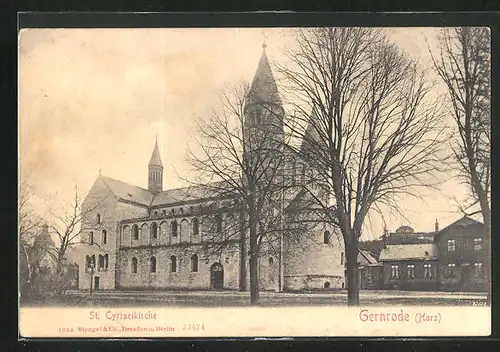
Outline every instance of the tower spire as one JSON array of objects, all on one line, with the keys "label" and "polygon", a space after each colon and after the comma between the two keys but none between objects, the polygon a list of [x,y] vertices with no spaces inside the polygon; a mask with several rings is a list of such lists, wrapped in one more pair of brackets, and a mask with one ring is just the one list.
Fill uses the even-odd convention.
[{"label": "tower spire", "polygon": [[159,151],[158,142],[156,137],[154,149],[150,160],[148,166],[148,188],[150,192],[156,193],[161,192],[163,188],[162,186],[163,182],[163,166]]},{"label": "tower spire", "polygon": [[264,52],[266,48],[267,47],[266,40],[266,36],[264,30],[265,29],[262,29],[262,33],[263,39],[262,48]]}]

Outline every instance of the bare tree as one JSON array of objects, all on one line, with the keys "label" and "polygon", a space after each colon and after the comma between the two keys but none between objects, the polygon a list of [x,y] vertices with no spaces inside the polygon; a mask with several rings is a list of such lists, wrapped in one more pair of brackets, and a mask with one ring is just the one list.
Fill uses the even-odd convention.
[{"label": "bare tree", "polygon": [[381,212],[384,207],[398,210],[398,199],[402,196],[418,196],[418,188],[436,185],[439,181],[432,177],[438,163],[441,144],[438,106],[429,99],[430,87],[426,84],[425,73],[411,60],[386,38],[382,30],[369,28],[314,28],[298,30],[296,46],[289,49],[286,55],[289,63],[280,66],[277,71],[283,78],[283,86],[290,97],[289,103],[295,110],[287,124],[293,135],[308,142],[310,146],[305,154],[303,150],[296,150],[297,154],[306,159],[312,170],[309,183],[321,188],[329,196],[325,197],[314,196],[315,192],[309,192],[323,212],[325,219],[340,229],[346,250],[348,305],[359,305],[358,268],[357,260],[359,239],[362,233],[364,222],[370,212]]},{"label": "bare tree", "polygon": [[[449,111],[455,122],[456,136],[453,140],[452,147],[453,154],[460,170],[460,176],[469,188],[472,200],[463,209],[465,215],[481,214],[483,219],[485,231],[485,247],[488,252],[490,247],[491,223],[490,194],[491,188],[491,144],[490,79],[490,34],[488,28],[473,27],[459,27],[461,28],[442,29],[439,37],[440,45],[439,53],[431,53],[435,69],[447,88]],[[488,282],[490,282],[490,264],[486,268]],[[475,208],[479,205],[479,211],[470,211]]]},{"label": "bare tree", "polygon": [[[31,205],[31,199],[33,195],[33,187],[26,181],[22,181],[19,186],[18,205],[19,250],[20,276],[21,291],[28,295],[37,294],[37,289],[35,284],[36,280],[34,276],[38,270],[41,256],[36,254],[41,251],[36,248],[35,237],[40,232],[42,221],[40,217],[36,215]],[[30,293],[22,288],[28,286]]]},{"label": "bare tree", "polygon": [[241,263],[241,281],[245,282],[247,258],[249,253],[249,261],[251,304],[257,304],[259,300],[259,257],[265,254],[283,255],[283,232],[292,237],[295,233],[303,233],[304,226],[297,222],[284,221],[285,212],[283,206],[285,198],[291,199],[297,195],[285,177],[287,162],[283,148],[284,137],[282,123],[283,110],[276,101],[258,101],[245,83],[227,89],[222,93],[219,106],[214,107],[211,117],[198,121],[196,149],[189,152],[188,161],[196,175],[194,179],[188,181],[197,187],[203,188],[211,200],[210,205],[213,212],[224,212],[233,214],[221,230],[220,219],[216,217],[212,225],[203,227],[213,236],[207,243],[214,251],[228,248],[229,243],[236,241],[240,243]]},{"label": "bare tree", "polygon": [[[50,223],[50,228],[57,236],[57,241],[54,247],[48,250],[48,252],[55,262],[55,270],[51,281],[52,290],[57,294],[63,294],[67,285],[65,271],[67,268],[67,253],[68,249],[74,246],[85,243],[89,243],[88,238],[82,238],[82,234],[84,229],[82,225],[87,216],[103,203],[104,199],[94,202],[89,206],[83,208],[82,203],[85,198],[79,194],[77,186],[75,189],[73,199],[68,207],[59,212],[52,212],[53,219]],[[97,241],[91,244],[98,246]]]}]

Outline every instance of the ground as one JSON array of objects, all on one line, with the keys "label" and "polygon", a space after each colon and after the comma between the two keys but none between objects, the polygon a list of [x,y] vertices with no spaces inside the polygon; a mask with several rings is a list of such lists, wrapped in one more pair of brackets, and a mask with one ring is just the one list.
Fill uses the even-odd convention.
[{"label": "ground", "polygon": [[[228,291],[216,292],[212,291],[182,292],[160,291],[108,292],[102,291],[94,292],[90,296],[88,292],[73,291],[60,298],[47,301],[28,304],[22,306],[96,306],[107,307],[130,306],[215,307],[235,307],[249,305],[250,298],[249,293],[243,292]],[[360,305],[364,306],[397,305],[430,305],[453,306],[484,306],[486,302],[486,293],[447,292],[387,291],[370,291],[360,291]],[[347,292],[315,293],[289,293],[261,292],[260,305],[269,307],[288,306],[345,306],[347,301]]]}]

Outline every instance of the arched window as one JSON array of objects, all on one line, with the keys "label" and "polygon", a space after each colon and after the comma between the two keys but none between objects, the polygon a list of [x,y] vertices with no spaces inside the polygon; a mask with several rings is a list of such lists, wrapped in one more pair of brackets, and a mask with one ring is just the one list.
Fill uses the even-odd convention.
[{"label": "arched window", "polygon": [[108,231],[104,230],[102,232],[102,244],[106,244],[107,242],[107,232]]},{"label": "arched window", "polygon": [[330,233],[329,231],[325,231],[324,234],[324,244],[329,244],[330,242]]},{"label": "arched window", "polygon": [[154,214],[155,217],[159,216],[158,215],[158,211],[155,211]]},{"label": "arched window", "polygon": [[176,272],[177,270],[177,260],[175,256],[173,254],[170,258],[170,271],[172,272]]},{"label": "arched window", "polygon": [[106,271],[108,270],[109,262],[109,256],[110,255],[106,254],[104,256],[104,270]]},{"label": "arched window", "polygon": [[186,219],[182,219],[180,223],[180,238],[181,242],[189,242],[189,223]]},{"label": "arched window", "polygon": [[153,239],[157,239],[158,235],[158,227],[156,223],[157,222],[153,222],[151,226],[151,235]]},{"label": "arched window", "polygon": [[136,257],[134,257],[132,258],[131,269],[132,273],[137,273],[138,261]]},{"label": "arched window", "polygon": [[269,260],[269,264],[272,265],[273,265],[274,261],[273,257],[270,257]]},{"label": "arched window", "polygon": [[198,272],[198,256],[195,254],[194,253],[191,257],[191,271],[194,272]]},{"label": "arched window", "polygon": [[216,232],[218,233],[222,232],[222,215],[218,214],[215,216],[216,228]]},{"label": "arched window", "polygon": [[133,238],[134,240],[138,240],[139,238],[139,228],[137,224],[134,224],[132,228]]},{"label": "arched window", "polygon": [[95,255],[92,255],[91,258],[91,267],[95,269],[96,267],[96,259]]},{"label": "arched window", "polygon": [[330,288],[330,281],[329,283],[328,281],[324,283],[324,288]]},{"label": "arched window", "polygon": [[98,271],[102,271],[100,270],[104,269],[104,256],[100,255],[98,257]]},{"label": "arched window", "polygon": [[148,224],[145,223],[141,225],[140,231],[140,235],[142,239],[146,239],[148,238],[144,236],[148,236],[149,228]]},{"label": "arched window", "polygon": [[175,220],[171,222],[171,234],[173,237],[177,237],[178,233],[178,225],[176,220]]},{"label": "arched window", "polygon": [[101,224],[101,217],[100,213],[97,213],[96,218],[97,224]]},{"label": "arched window", "polygon": [[199,234],[199,222],[198,218],[194,218],[192,224],[193,232],[193,236],[198,236]]},{"label": "arched window", "polygon": [[89,233],[89,241],[90,245],[93,245],[94,243],[94,235],[92,231]]},{"label": "arched window", "polygon": [[91,258],[88,254],[86,257],[86,267],[85,265],[86,270],[90,269],[91,263]]},{"label": "arched window", "polygon": [[152,256],[150,259],[150,272],[152,273],[156,273],[156,260],[155,256]]},{"label": "arched window", "polygon": [[341,252],[341,259],[340,264],[343,265],[344,265],[344,252]]},{"label": "arched window", "polygon": [[165,216],[166,215],[166,211],[165,208],[162,212],[162,215]]}]

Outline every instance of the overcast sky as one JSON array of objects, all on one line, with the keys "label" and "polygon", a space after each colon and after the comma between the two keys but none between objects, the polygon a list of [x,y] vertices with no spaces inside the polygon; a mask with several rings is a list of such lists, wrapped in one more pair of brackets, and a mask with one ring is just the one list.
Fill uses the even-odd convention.
[{"label": "overcast sky", "polygon": [[[34,201],[41,213],[70,201],[75,184],[84,193],[89,190],[101,170],[104,175],[147,188],[147,166],[157,134],[164,165],[164,189],[186,186],[177,176],[184,174],[187,167],[185,160],[186,146],[194,126],[195,118],[207,116],[215,100],[225,85],[252,79],[262,50],[263,32],[266,37],[268,58],[273,62],[280,62],[282,50],[292,43],[291,31],[285,29],[171,29],[22,29],[19,39],[19,154],[20,177],[29,181],[35,187],[36,197]],[[410,225],[418,231],[433,231],[436,217],[443,227],[461,217],[454,198],[463,199],[466,191],[455,179],[444,184],[441,191],[424,194],[425,200],[407,199],[401,206],[407,219],[395,214],[384,216],[390,231],[402,225]],[[422,28],[404,29],[390,29],[390,37],[410,55],[420,60],[423,66],[430,66],[426,40],[434,49],[436,30]],[[380,220],[374,218],[372,228],[363,235],[368,239],[381,236],[382,227]]]}]

